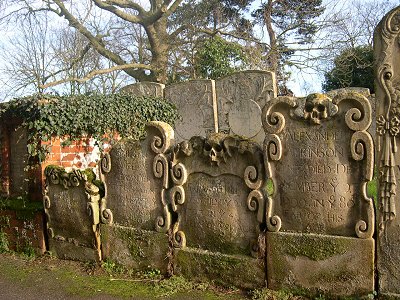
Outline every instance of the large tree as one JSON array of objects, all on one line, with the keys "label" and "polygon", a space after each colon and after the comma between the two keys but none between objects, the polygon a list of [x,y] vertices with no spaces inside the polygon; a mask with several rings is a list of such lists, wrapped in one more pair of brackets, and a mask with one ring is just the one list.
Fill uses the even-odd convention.
[{"label": "large tree", "polygon": [[[109,62],[108,66],[101,64],[86,75],[70,72],[53,83],[45,83],[42,88],[49,87],[56,83],[68,81],[77,81],[76,76],[81,76],[82,81],[110,71],[123,71],[136,81],[153,81],[166,83],[172,81],[207,76],[198,66],[205,63],[201,59],[207,56],[204,50],[213,50],[209,45],[223,40],[225,45],[231,45],[235,49],[239,49],[242,66],[250,68],[269,69],[278,73],[278,80],[285,80],[285,65],[293,65],[292,55],[299,50],[303,51],[306,45],[312,42],[312,37],[321,27],[316,21],[323,11],[321,0],[270,0],[266,1],[246,0],[200,0],[196,1],[174,0],[152,0],[146,1],[124,0],[4,0],[9,9],[3,11],[4,19],[10,20],[15,15],[20,21],[21,16],[36,15],[46,12],[59,17],[59,26],[68,26],[74,30],[75,34],[84,37],[80,55],[73,57],[82,59],[94,51]],[[233,52],[226,51],[222,60],[235,64],[235,59],[228,60]],[[268,34],[264,36],[256,33],[265,27]]]}]

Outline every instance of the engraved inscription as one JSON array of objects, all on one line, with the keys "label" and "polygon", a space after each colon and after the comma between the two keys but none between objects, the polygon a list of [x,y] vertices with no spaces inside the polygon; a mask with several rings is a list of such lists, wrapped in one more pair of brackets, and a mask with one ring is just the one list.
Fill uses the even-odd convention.
[{"label": "engraved inscription", "polygon": [[187,196],[187,201],[184,207],[182,222],[182,231],[185,232],[188,246],[227,253],[234,253],[250,254],[250,245],[251,241],[257,238],[257,221],[255,215],[247,207],[246,200],[249,190],[244,184],[244,180],[236,176],[227,174],[216,177],[212,177],[202,173],[195,173],[190,175],[186,188]]},{"label": "engraved inscription", "polygon": [[113,213],[114,222],[120,225],[153,230],[155,221],[160,212],[158,201],[161,187],[154,184],[154,176],[152,172],[153,155],[147,147],[138,142],[128,141],[117,145],[110,151],[112,165],[110,173],[106,174],[105,178],[107,190],[107,206]]},{"label": "engraved inscription", "polygon": [[49,196],[51,200],[51,206],[47,209],[51,222],[51,227],[54,232],[54,236],[56,239],[60,239],[68,241],[71,240],[80,245],[80,246],[93,247],[94,241],[91,219],[90,218],[87,211],[87,203],[88,201],[85,193],[85,189],[83,185],[76,187],[66,189],[61,185],[50,185],[49,190]]},{"label": "engraved inscription", "polygon": [[354,236],[354,229],[358,216],[359,205],[357,201],[359,186],[357,182],[359,173],[357,166],[351,158],[350,141],[352,132],[346,128],[336,127],[324,122],[320,125],[309,126],[305,123],[296,122],[295,124],[289,124],[282,132],[282,143],[285,149],[284,158],[276,166],[276,174],[280,199],[281,212],[284,217],[282,229],[288,231],[293,231],[323,233]]}]

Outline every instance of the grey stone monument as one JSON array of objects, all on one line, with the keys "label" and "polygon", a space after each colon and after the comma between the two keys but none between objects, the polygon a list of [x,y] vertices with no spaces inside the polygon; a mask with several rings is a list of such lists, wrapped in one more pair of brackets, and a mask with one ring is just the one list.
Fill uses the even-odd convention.
[{"label": "grey stone monument", "polygon": [[400,299],[400,221],[398,212],[399,206],[400,151],[398,151],[400,126],[400,61],[399,57],[400,51],[399,39],[400,35],[400,6],[391,11],[384,17],[375,30],[374,37],[374,56],[376,60],[375,80],[376,92],[377,163],[378,169],[378,194],[377,221],[378,227],[377,244],[377,258],[379,289],[381,295]]},{"label": "grey stone monument", "polygon": [[299,287],[307,290],[312,294],[324,293],[339,296],[364,295],[374,291],[374,241],[372,237],[374,230],[374,212],[373,201],[367,194],[367,184],[373,177],[373,141],[367,130],[371,122],[371,110],[369,100],[360,94],[348,92],[340,94],[333,99],[321,94],[313,94],[305,98],[279,97],[268,103],[263,110],[263,124],[266,135],[264,143],[264,151],[267,176],[272,179],[274,191],[268,200],[266,220],[268,230],[267,237],[267,268],[268,286],[273,289],[289,288],[294,289]]},{"label": "grey stone monument", "polygon": [[78,169],[71,172],[67,172],[61,167],[49,166],[45,169],[46,181],[43,199],[44,203],[47,225],[47,230],[49,241],[49,249],[51,253],[62,259],[68,259],[84,261],[101,261],[99,226],[99,203],[100,201],[99,188],[87,180],[87,175]]},{"label": "grey stone monument", "polygon": [[215,86],[215,82],[212,80],[202,79],[204,80],[192,80],[167,86],[164,91],[164,98],[169,101],[175,104],[182,119],[176,122],[175,129],[175,139],[178,143],[184,140],[188,140],[193,136],[205,136],[211,133],[218,132],[218,122]]},{"label": "grey stone monument", "polygon": [[169,162],[168,153],[174,141],[174,132],[168,124],[161,122],[150,122],[147,128],[147,137],[141,141],[124,140],[113,146],[109,153],[105,154],[100,163],[100,167],[102,174],[102,179],[105,185],[105,196],[102,200],[101,207],[101,226],[103,257],[119,263],[127,267],[141,270],[152,269],[158,269],[167,274],[169,245],[167,233],[171,223],[171,214],[168,208],[166,192],[169,186]]},{"label": "grey stone monument", "polygon": [[235,73],[217,80],[216,81],[216,90],[218,109],[218,117],[219,131],[228,134],[234,134],[252,139],[262,145],[264,138],[264,132],[262,128],[261,117],[261,111],[265,104],[271,99],[277,96],[277,89],[274,72],[265,71],[249,70]]},{"label": "grey stone monument", "polygon": [[264,261],[264,235],[261,231],[264,220],[265,198],[263,189],[265,181],[263,174],[263,162],[261,148],[255,143],[222,134],[212,134],[208,138],[194,137],[175,146],[171,175],[174,185],[169,192],[173,211],[177,213],[177,220],[173,227],[173,242],[176,249],[174,253],[174,268],[175,274],[182,274],[189,278],[203,280],[215,280],[224,285],[232,285],[247,288],[263,287],[265,280]]},{"label": "grey stone monument", "polygon": [[122,88],[121,91],[124,92],[133,94],[137,96],[142,96],[163,97],[163,92],[165,85],[159,83],[153,82],[139,82],[129,85],[128,85]]}]

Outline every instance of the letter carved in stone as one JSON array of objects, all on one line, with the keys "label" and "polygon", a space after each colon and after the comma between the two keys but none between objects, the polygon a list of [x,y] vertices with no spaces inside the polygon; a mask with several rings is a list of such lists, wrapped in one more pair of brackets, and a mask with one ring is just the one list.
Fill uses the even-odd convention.
[{"label": "letter carved in stone", "polygon": [[374,219],[373,200],[367,196],[367,184],[373,177],[373,141],[367,130],[371,123],[371,109],[369,101],[363,95],[352,92],[347,92],[336,96],[333,100],[323,94],[312,94],[305,98],[279,97],[268,103],[263,110],[263,125],[266,135],[264,142],[264,158],[267,177],[272,179],[275,192],[266,200],[266,223],[269,231],[287,231],[321,233],[350,236],[354,234],[361,238],[371,238],[374,231]]}]

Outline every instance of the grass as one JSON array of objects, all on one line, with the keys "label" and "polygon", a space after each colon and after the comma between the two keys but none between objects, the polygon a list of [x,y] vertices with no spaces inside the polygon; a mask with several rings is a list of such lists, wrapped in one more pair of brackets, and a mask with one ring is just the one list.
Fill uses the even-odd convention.
[{"label": "grass", "polygon": [[[123,275],[121,270],[109,261],[106,266],[107,270],[98,266],[69,261],[62,261],[48,256],[29,260],[24,256],[13,254],[0,254],[0,278],[5,278],[15,283],[17,290],[19,285],[35,290],[39,289],[41,283],[50,294],[54,291],[58,295],[86,297],[91,297],[105,295],[111,296],[117,299],[179,299],[230,300],[250,299],[237,290],[223,290],[204,283],[195,283],[178,276],[167,279],[160,277],[157,271],[153,271],[128,277]],[[88,272],[88,269],[97,269],[93,272]],[[116,271],[121,273],[113,273]]]}]

